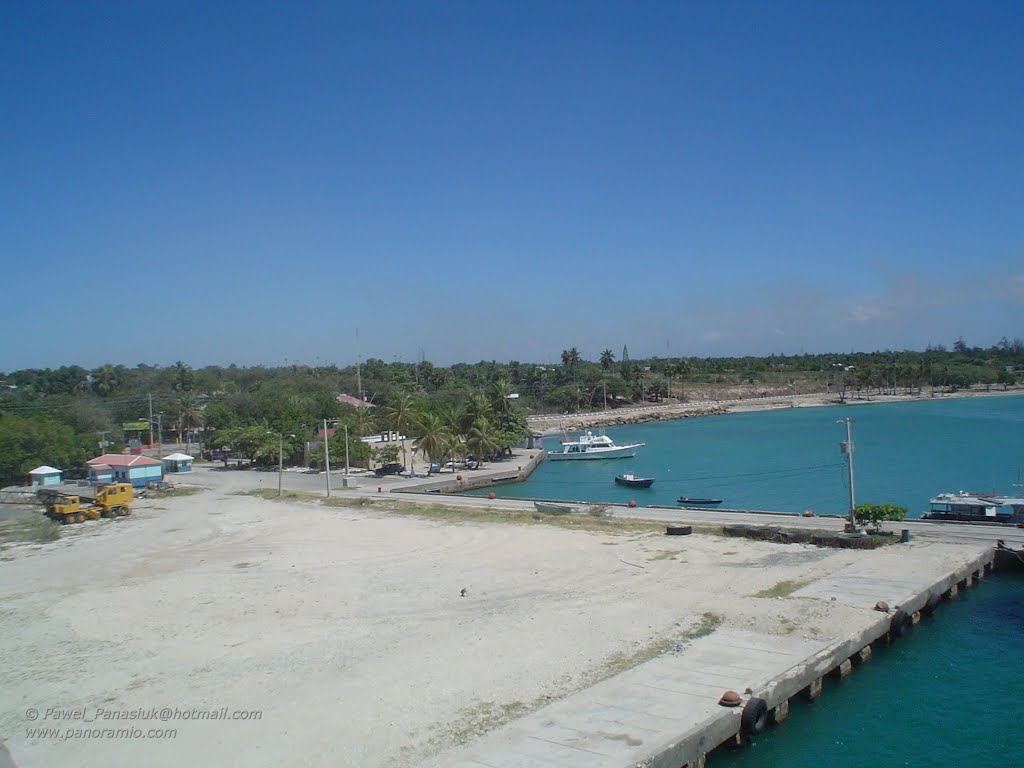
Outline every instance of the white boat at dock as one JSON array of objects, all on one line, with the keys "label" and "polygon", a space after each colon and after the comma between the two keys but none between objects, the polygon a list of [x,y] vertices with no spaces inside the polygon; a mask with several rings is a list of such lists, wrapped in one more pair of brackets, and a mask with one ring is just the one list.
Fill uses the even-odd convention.
[{"label": "white boat at dock", "polygon": [[1017,525],[1024,523],[1024,498],[1011,497],[994,494],[984,494],[961,491],[957,493],[942,493],[931,499],[929,512],[922,515],[922,519],[974,522],[1007,523]]},{"label": "white boat at dock", "polygon": [[615,444],[612,439],[604,435],[596,435],[589,430],[574,440],[561,440],[561,451],[553,451],[548,453],[548,457],[554,461],[569,460],[584,460],[626,458],[634,457],[639,449],[646,444],[640,443],[620,446]]}]

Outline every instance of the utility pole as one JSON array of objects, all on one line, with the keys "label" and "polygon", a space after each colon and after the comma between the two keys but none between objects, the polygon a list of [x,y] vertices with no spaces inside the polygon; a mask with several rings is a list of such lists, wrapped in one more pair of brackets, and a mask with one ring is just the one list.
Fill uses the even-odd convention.
[{"label": "utility pole", "polygon": [[855,510],[856,506],[855,497],[854,466],[854,444],[852,438],[852,427],[853,419],[848,416],[836,423],[845,424],[846,430],[846,441],[840,443],[841,451],[846,454],[848,469],[849,493],[849,520],[845,527],[846,533],[854,533],[859,532],[856,523]]},{"label": "utility pole", "polygon": [[363,395],[361,383],[361,356],[359,346],[359,332],[357,327],[355,333],[356,337],[357,357],[357,397],[363,402]]},{"label": "utility pole", "polygon": [[608,410],[607,391],[607,385],[606,381],[602,381],[603,388],[604,410],[606,411]]},{"label": "utility pole", "polygon": [[106,442],[105,435],[109,434],[109,430],[107,431],[96,431],[100,436],[99,445],[100,453],[101,455],[105,453]]},{"label": "utility pole", "polygon": [[348,428],[347,424],[344,425],[345,437],[345,476],[349,475],[349,441]]},{"label": "utility pole", "polygon": [[157,437],[158,459],[162,458],[162,418],[163,412],[158,412],[157,419],[158,428],[157,433]]},{"label": "utility pole", "polygon": [[149,410],[149,443],[151,447],[153,443],[153,413],[152,394],[148,394]]},{"label": "utility pole", "polygon": [[279,435],[279,474],[278,497],[282,496],[283,463],[283,433]]},{"label": "utility pole", "polygon": [[331,492],[330,475],[329,449],[328,442],[327,419],[325,418],[323,421],[325,458],[326,476],[327,497],[330,497]]}]

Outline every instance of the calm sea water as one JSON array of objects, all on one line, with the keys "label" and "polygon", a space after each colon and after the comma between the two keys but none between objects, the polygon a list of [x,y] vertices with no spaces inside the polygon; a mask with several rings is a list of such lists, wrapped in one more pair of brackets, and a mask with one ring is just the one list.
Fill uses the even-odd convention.
[{"label": "calm sea water", "polygon": [[[921,515],[936,492],[962,490],[1015,492],[1013,485],[1024,462],[1024,397],[1016,396],[774,411],[622,427],[607,432],[618,442],[646,442],[637,458],[617,461],[544,463],[526,482],[492,489],[501,496],[609,501],[672,505],[679,495],[720,497],[730,507],[843,514],[848,504],[845,468],[837,445],[846,433],[838,418],[854,417],[857,501],[892,502],[906,506],[913,517]],[[943,606],[891,648],[876,647],[874,658],[844,681],[827,681],[823,697],[814,703],[793,699],[790,719],[782,726],[769,729],[745,750],[713,753],[707,764],[713,768],[788,768],[826,764],[834,768],[888,768],[898,766],[970,766],[980,768],[1015,765],[1024,760],[1024,744],[1019,731],[1024,713],[1024,575],[998,575]],[[615,487],[613,476],[625,472],[657,478],[648,491]]]},{"label": "calm sea water", "polygon": [[[908,507],[908,517],[920,517],[936,492],[960,490],[1014,492],[1019,470],[1024,467],[1024,396],[1004,396],[968,399],[944,399],[847,407],[795,408],[610,428],[607,433],[618,443],[646,443],[634,459],[573,462],[544,462],[526,482],[494,488],[498,496],[619,502],[635,499],[640,504],[674,505],[679,496],[722,498],[724,507],[799,512],[809,508],[820,514],[845,514],[848,509],[847,472],[838,443],[845,438],[845,427],[836,420],[853,417],[856,496],[858,502],[893,503]],[[630,489],[615,485],[612,478],[621,472],[657,478],[651,489]],[[547,447],[557,448],[557,437]]]},{"label": "calm sea water", "polygon": [[746,749],[732,751],[718,750],[709,757],[708,768],[796,768],[826,764],[833,768],[893,768],[897,766],[963,766],[991,768],[1019,765],[1024,758],[1024,744],[1019,731],[1024,713],[1024,664],[1020,661],[1024,628],[1024,575],[998,575],[961,594],[957,600],[945,604],[891,647],[875,644],[873,658],[844,681],[826,680],[823,696],[814,702],[792,699],[790,719],[781,726],[769,728]]}]

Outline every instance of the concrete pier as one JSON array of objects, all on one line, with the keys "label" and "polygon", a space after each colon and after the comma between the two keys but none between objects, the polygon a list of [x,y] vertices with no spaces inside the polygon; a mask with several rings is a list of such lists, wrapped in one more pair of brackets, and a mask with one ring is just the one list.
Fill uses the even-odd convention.
[{"label": "concrete pier", "polygon": [[[439,756],[423,765],[453,768],[674,768],[703,765],[707,753],[726,742],[741,741],[742,707],[754,697],[764,699],[774,722],[783,722],[789,714],[789,700],[795,695],[820,696],[823,676],[830,674],[845,676],[855,671],[851,660],[866,661],[871,656],[871,643],[899,635],[891,623],[909,619],[927,605],[931,597],[954,591],[972,574],[989,567],[995,554],[990,546],[976,546],[958,564],[948,566],[919,555],[881,573],[859,562],[795,591],[791,597],[837,603],[858,609],[843,635],[827,639],[751,633],[736,629],[720,630],[691,642],[680,653],[666,654],[541,709],[490,734],[468,748]],[[719,699],[726,690],[742,691],[743,705],[732,708],[719,706]],[[879,599],[894,607],[888,614],[872,608]]]}]

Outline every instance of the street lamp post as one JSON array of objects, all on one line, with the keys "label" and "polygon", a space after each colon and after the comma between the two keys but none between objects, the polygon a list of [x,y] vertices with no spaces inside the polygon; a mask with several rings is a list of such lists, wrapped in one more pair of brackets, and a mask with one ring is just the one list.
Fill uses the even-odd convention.
[{"label": "street lamp post", "polygon": [[[277,433],[272,431],[268,431],[268,434],[276,434],[279,438],[279,467],[278,490],[278,498],[283,495],[282,483],[283,479],[283,442],[285,435],[282,433]],[[295,434],[289,434],[288,437],[295,437]]]},{"label": "street lamp post", "polygon": [[847,533],[858,533],[856,522],[856,510],[854,476],[854,444],[852,438],[852,418],[847,417],[836,422],[840,424],[845,424],[846,432],[846,440],[841,443],[841,450],[846,454],[848,473],[849,501],[849,520],[845,527]]},{"label": "street lamp post", "polygon": [[[330,466],[328,432],[328,424],[337,423],[342,419],[324,419],[323,421],[324,439],[325,459],[326,481],[327,497],[330,497],[331,492],[330,475]],[[348,427],[344,424],[345,440],[345,475],[349,475],[349,456]]]}]

